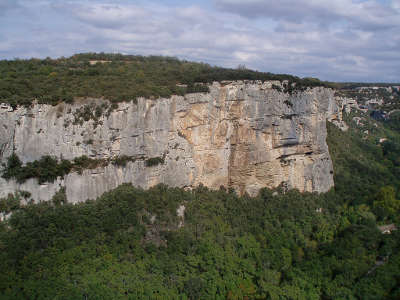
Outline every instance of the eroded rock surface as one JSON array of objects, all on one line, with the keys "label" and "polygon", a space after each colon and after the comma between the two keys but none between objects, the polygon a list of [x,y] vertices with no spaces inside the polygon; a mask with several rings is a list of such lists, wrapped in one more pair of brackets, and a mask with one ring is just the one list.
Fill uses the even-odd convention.
[{"label": "eroded rock surface", "polygon": [[[333,89],[315,88],[289,95],[275,89],[279,82],[236,82],[214,83],[210,88],[210,93],[199,93],[154,100],[140,98],[136,103],[122,103],[107,115],[105,111],[97,121],[76,122],[76,112],[89,102],[53,106],[37,104],[30,108],[19,107],[15,110],[6,105],[0,106],[0,160],[4,163],[13,151],[25,162],[36,160],[47,154],[65,159],[71,159],[84,155],[94,158],[110,158],[123,155],[137,158],[123,167],[113,165],[85,171],[81,174],[74,172],[51,183],[39,185],[36,179],[31,179],[22,184],[0,178],[0,198],[17,190],[29,191],[35,200],[49,200],[60,187],[65,186],[68,200],[74,202],[95,198],[125,182],[145,188],[161,183],[174,186],[191,188],[201,184],[214,189],[224,186],[233,188],[240,193],[246,192],[254,196],[261,187],[275,187],[281,184],[304,191],[325,192],[333,186],[332,164],[326,142],[326,119],[338,119],[339,110],[334,98]],[[164,157],[164,163],[150,167],[145,165],[145,160],[153,157]],[[100,106],[105,100],[91,99]]]}]

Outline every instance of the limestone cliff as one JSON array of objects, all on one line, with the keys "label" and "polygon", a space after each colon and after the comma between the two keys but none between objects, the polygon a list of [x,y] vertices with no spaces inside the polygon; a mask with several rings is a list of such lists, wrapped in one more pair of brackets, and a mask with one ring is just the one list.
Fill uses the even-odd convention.
[{"label": "limestone cliff", "polygon": [[[0,159],[3,164],[14,151],[24,163],[36,160],[47,154],[68,160],[84,155],[94,158],[108,158],[125,155],[135,158],[124,167],[111,164],[91,170],[84,170],[82,174],[74,172],[53,182],[39,185],[36,179],[31,179],[22,184],[0,178],[0,198],[17,190],[29,191],[35,200],[49,200],[59,188],[65,186],[68,201],[75,202],[95,197],[126,182],[145,188],[161,183],[174,186],[191,188],[201,184],[214,189],[224,186],[233,188],[241,193],[247,192],[253,196],[261,187],[275,187],[283,183],[287,188],[296,188],[302,191],[325,192],[333,186],[332,164],[326,142],[326,120],[338,117],[338,110],[332,89],[314,88],[290,95],[280,91],[281,82],[236,82],[213,83],[210,87],[210,92],[173,96],[167,99],[138,99],[137,103],[120,103],[116,109],[101,113],[98,120],[77,121],[77,113],[92,100],[97,106],[107,101],[99,99],[87,100],[83,103],[65,104],[54,106],[35,104],[31,108],[19,107],[14,110],[5,104],[0,107]],[[146,167],[145,160],[153,157],[164,157],[164,163]]]}]

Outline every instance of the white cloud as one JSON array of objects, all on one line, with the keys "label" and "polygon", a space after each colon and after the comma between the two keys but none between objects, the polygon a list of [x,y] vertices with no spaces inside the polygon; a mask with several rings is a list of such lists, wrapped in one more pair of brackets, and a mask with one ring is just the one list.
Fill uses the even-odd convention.
[{"label": "white cloud", "polygon": [[[393,1],[387,6],[375,1],[356,2],[349,0],[322,1],[314,0],[282,1],[258,0],[243,1],[233,0],[214,0],[219,10],[193,5],[170,6],[156,3],[138,5],[128,1],[58,1],[43,0],[39,2],[24,2],[26,10],[42,17],[25,19],[18,13],[11,14],[7,20],[0,19],[0,36],[5,37],[0,50],[0,57],[58,56],[87,51],[115,51],[137,54],[162,54],[231,67],[241,64],[263,71],[318,77],[322,79],[339,80],[400,81],[400,46],[398,1]],[[4,22],[14,22],[12,27]]]},{"label": "white cloud", "polygon": [[398,7],[397,0],[392,2],[392,5],[385,5],[377,1],[368,1],[338,0],[332,1],[310,0],[282,0],[278,1],[270,0],[252,0],[248,1],[228,0],[214,0],[215,4],[221,11],[225,11],[243,16],[249,18],[269,18],[288,21],[296,23],[308,22],[327,23],[333,23],[346,21],[353,26],[360,26],[377,27],[399,25],[398,11],[394,10],[393,7]]}]

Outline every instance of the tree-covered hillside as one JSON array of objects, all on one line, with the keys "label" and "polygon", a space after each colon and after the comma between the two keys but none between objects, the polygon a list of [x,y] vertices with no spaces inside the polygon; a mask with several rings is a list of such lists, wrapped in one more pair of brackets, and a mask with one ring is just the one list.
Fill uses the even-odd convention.
[{"label": "tree-covered hillside", "polygon": [[57,104],[64,101],[71,102],[76,98],[101,97],[117,102],[134,100],[138,97],[167,97],[174,94],[181,95],[187,93],[208,91],[208,87],[203,84],[226,80],[287,80],[296,84],[296,89],[303,89],[309,86],[320,86],[328,84],[313,78],[301,79],[297,77],[283,74],[279,75],[254,71],[244,68],[230,69],[211,66],[207,64],[184,61],[171,57],[149,56],[150,57],[117,54],[91,53],[85,53],[66,58],[53,59],[5,60],[0,60],[0,103],[5,102],[14,105],[30,105],[36,98],[39,103]]},{"label": "tree-covered hillside", "polygon": [[[30,197],[22,192],[0,201],[1,212],[13,212],[9,220],[0,223],[0,299],[364,299],[400,299],[400,230],[383,235],[377,226],[399,223],[400,203],[399,198],[400,134],[388,127],[398,128],[392,124],[379,123],[363,115],[363,125],[356,125],[351,114],[346,117],[350,130],[345,133],[328,123],[328,141],[334,165],[335,188],[322,195],[292,191],[262,189],[257,197],[239,196],[227,190],[211,191],[201,186],[193,191],[158,186],[146,191],[125,184],[95,200],[75,205],[66,203],[62,189],[54,198],[53,202],[19,206],[19,200]],[[185,205],[184,218],[178,216],[177,210]]]}]

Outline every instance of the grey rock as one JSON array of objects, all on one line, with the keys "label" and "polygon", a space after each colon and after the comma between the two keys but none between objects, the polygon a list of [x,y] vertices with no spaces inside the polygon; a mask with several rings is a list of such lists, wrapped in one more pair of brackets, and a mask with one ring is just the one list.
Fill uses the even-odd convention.
[{"label": "grey rock", "polygon": [[[123,183],[129,182],[138,187],[147,188],[162,183],[172,186],[191,188],[201,184],[217,190],[221,186],[234,188],[237,192],[255,195],[261,187],[275,187],[283,183],[287,187],[312,192],[325,192],[333,186],[332,164],[326,142],[326,120],[340,120],[339,108],[335,100],[333,90],[325,88],[314,88],[291,95],[273,89],[272,85],[281,85],[280,82],[238,81],[211,84],[209,93],[197,93],[154,100],[139,98],[136,103],[121,103],[108,116],[105,112],[97,121],[91,119],[81,124],[74,122],[77,110],[90,103],[100,105],[109,102],[99,99],[92,99],[71,105],[63,104],[56,106],[36,104],[29,108],[19,107],[15,110],[6,105],[0,106],[0,161],[4,163],[14,151],[24,163],[39,159],[46,154],[69,160],[84,155],[94,158],[112,158],[123,154],[137,158],[123,167],[113,165],[85,171],[81,174],[71,173],[50,183],[40,186],[34,178],[22,184],[0,178],[0,198],[16,190],[28,190],[35,201],[48,200],[62,187],[66,187],[68,201],[77,202],[95,198]],[[153,157],[164,157],[165,163],[147,168],[145,160]]]}]

